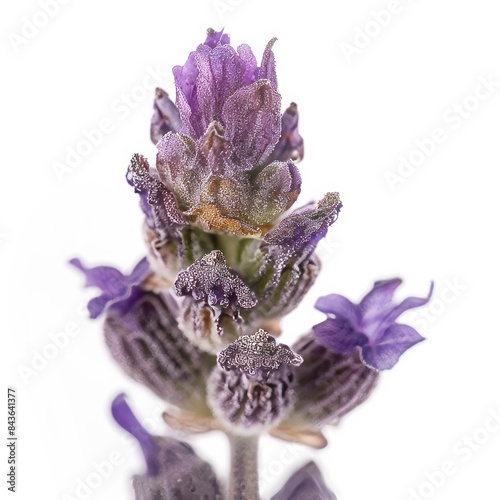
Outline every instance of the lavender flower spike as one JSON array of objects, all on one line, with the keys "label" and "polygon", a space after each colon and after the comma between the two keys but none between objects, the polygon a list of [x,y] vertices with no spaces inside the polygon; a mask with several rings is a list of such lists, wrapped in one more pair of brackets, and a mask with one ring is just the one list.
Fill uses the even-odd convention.
[{"label": "lavender flower spike", "polygon": [[402,283],[402,279],[393,279],[375,282],[373,289],[365,296],[359,304],[354,304],[343,295],[333,294],[320,298],[316,303],[315,307],[328,315],[327,319],[313,328],[316,338],[319,342],[335,352],[347,355],[355,349],[360,349],[363,362],[368,366],[376,370],[384,370],[391,369],[406,350],[425,339],[415,329],[408,325],[396,323],[396,319],[407,310],[425,305],[431,298],[433,287],[432,283],[427,297],[422,298],[414,297],[408,297],[398,305],[394,305],[392,301],[394,292]]}]

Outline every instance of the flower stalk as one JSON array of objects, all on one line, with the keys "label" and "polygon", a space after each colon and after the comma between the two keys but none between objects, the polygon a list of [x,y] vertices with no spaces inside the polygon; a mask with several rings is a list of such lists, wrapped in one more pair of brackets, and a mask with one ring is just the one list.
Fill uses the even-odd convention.
[{"label": "flower stalk", "polygon": [[235,500],[259,500],[258,481],[258,447],[259,435],[244,436],[233,434],[228,435],[230,444],[231,466],[228,499]]}]

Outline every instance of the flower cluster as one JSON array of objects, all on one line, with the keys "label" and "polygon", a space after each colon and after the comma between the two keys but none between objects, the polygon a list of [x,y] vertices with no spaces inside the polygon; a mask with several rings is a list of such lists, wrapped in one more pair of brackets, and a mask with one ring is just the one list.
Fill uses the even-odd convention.
[{"label": "flower cluster", "polygon": [[[133,155],[125,177],[138,195],[143,214],[146,255],[128,276],[111,267],[86,267],[76,258],[70,262],[86,275],[86,285],[101,289],[101,294],[89,302],[90,317],[104,316],[105,341],[114,359],[130,377],[142,384],[165,401],[164,421],[171,427],[186,432],[224,431],[229,437],[232,450],[232,469],[229,484],[229,498],[258,499],[256,455],[256,438],[265,431],[274,436],[319,448],[328,444],[322,431],[367,399],[378,379],[380,370],[391,369],[405,350],[423,339],[412,327],[395,322],[404,311],[424,305],[431,298],[408,298],[398,305],[392,305],[392,297],[401,280],[379,281],[358,305],[337,293],[319,299],[315,306],[328,317],[290,347],[276,342],[282,317],[297,307],[318,276],[320,265],[314,249],[338,217],[342,205],[338,193],[327,192],[320,201],[289,211],[300,193],[301,178],[297,165],[305,151],[298,127],[298,109],[294,102],[282,113],[273,52],[274,39],[268,43],[259,64],[248,44],[232,48],[228,34],[209,30],[206,40],[190,53],[184,65],[173,68],[176,93],[175,104],[164,90],[156,89],[150,135],[158,153],[153,161],[140,154]],[[137,500],[181,498],[222,499],[222,489],[210,465],[198,457],[189,445],[171,438],[150,436],[136,419],[122,394],[113,402],[112,413],[118,423],[139,441],[148,471],[133,480]],[[310,498],[335,499],[314,463],[309,463],[296,472],[273,498],[278,500]]]}]

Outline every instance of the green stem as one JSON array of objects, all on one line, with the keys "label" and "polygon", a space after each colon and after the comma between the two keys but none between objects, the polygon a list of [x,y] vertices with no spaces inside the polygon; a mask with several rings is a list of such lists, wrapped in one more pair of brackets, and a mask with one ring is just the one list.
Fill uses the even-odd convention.
[{"label": "green stem", "polygon": [[258,483],[258,471],[257,467],[258,453],[258,436],[247,436],[229,435],[231,454],[231,469],[229,485],[229,495],[227,500],[259,500]]}]

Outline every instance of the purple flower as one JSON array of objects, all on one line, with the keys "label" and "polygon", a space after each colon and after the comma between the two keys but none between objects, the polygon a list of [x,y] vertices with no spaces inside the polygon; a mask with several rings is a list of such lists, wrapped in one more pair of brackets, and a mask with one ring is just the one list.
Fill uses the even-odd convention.
[{"label": "purple flower", "polygon": [[214,368],[208,382],[207,392],[210,405],[215,415],[222,424],[246,433],[258,433],[275,425],[289,412],[295,401],[295,379],[291,369],[300,365],[303,359],[284,344],[277,344],[275,339],[261,328],[254,335],[243,335],[220,352],[218,356],[218,366]]},{"label": "purple flower", "polygon": [[137,419],[128,405],[123,394],[113,400],[111,412],[114,418],[120,426],[136,438],[143,452],[147,467],[147,473],[134,477],[133,483],[137,500],[188,498],[195,500],[212,499],[222,499],[222,494],[213,469],[208,463],[199,458],[189,444],[175,439],[152,436],[144,428]]},{"label": "purple flower", "polygon": [[328,193],[315,205],[311,203],[295,211],[280,221],[278,225],[267,233],[264,237],[264,241],[270,245],[279,248],[280,253],[289,253],[300,256],[300,260],[303,260],[312,254],[320,240],[326,236],[329,226],[335,222],[342,207],[338,193]]},{"label": "purple flower", "polygon": [[178,109],[163,89],[157,87],[153,110],[153,115],[151,121],[150,135],[152,142],[156,145],[163,135],[169,132],[179,132],[182,126]]},{"label": "purple flower", "polygon": [[300,161],[304,155],[304,142],[298,131],[298,112],[296,103],[291,103],[291,104],[282,115],[281,122],[281,136],[271,155],[270,160],[274,160],[285,161],[289,159],[296,161]]},{"label": "purple flower", "polygon": [[296,307],[315,280],[319,270],[319,261],[313,253],[319,241],[326,235],[330,225],[336,221],[342,204],[337,193],[327,193],[324,198],[316,204],[309,204],[294,211],[284,218],[272,229],[264,235],[260,251],[263,257],[258,272],[254,274],[255,278],[250,280],[249,285],[261,291],[258,295],[259,303],[256,309],[261,315],[270,319],[279,315],[282,316]]},{"label": "purple flower", "polygon": [[161,237],[165,238],[166,234],[172,235],[177,226],[183,225],[186,222],[177,208],[175,197],[165,187],[161,182],[151,176],[149,170],[149,165],[146,159],[141,155],[136,154],[132,158],[126,176],[128,183],[134,187],[136,193],[140,194],[140,199],[141,207],[146,216],[146,222],[149,227],[156,230]]},{"label": "purple flower", "polygon": [[336,500],[336,497],[331,490],[325,484],[321,472],[314,462],[310,462],[303,467],[291,476],[283,487],[277,494],[273,496],[271,500]]},{"label": "purple flower", "polygon": [[366,365],[376,370],[384,370],[392,368],[404,352],[411,347],[424,339],[415,329],[407,325],[396,323],[396,319],[404,312],[410,309],[423,306],[429,302],[433,288],[433,283],[426,298],[408,297],[396,306],[392,301],[394,292],[402,282],[401,278],[383,281],[375,282],[373,289],[367,294],[359,304],[354,304],[348,299],[342,295],[334,294],[319,298],[314,307],[328,315],[327,319],[313,328],[316,337],[319,342],[335,352],[347,355],[355,349],[360,349],[362,358]]},{"label": "purple flower", "polygon": [[[184,66],[176,66],[173,70],[177,91],[176,103],[179,110],[183,126],[181,132],[193,138],[200,138],[205,132],[213,121],[224,121],[231,129],[234,124],[233,118],[243,117],[246,113],[233,115],[232,111],[237,111],[237,106],[243,106],[243,110],[251,110],[258,119],[253,125],[262,133],[262,137],[254,137],[260,146],[259,150],[251,153],[258,156],[268,149],[272,151],[280,136],[280,96],[277,92],[277,82],[274,57],[272,50],[275,39],[271,40],[265,49],[260,67],[257,66],[256,58],[248,44],[240,45],[236,51],[231,45],[229,35],[209,30],[205,43],[199,45],[195,51],[190,53]],[[266,120],[269,127],[263,127],[258,118]],[[253,100],[256,95],[266,102],[257,103]],[[271,140],[267,143],[262,140],[266,137]]]},{"label": "purple flower", "polygon": [[88,268],[83,265],[79,259],[75,258],[68,262],[84,273],[86,280],[85,286],[90,287],[96,287],[102,290],[101,295],[90,300],[88,304],[88,310],[92,319],[97,318],[106,308],[125,300],[129,298],[133,293],[135,288],[148,274],[150,270],[149,265],[144,257],[135,267],[129,276],[125,275],[115,268],[108,266],[100,266],[92,268]]},{"label": "purple flower", "polygon": [[254,293],[250,290],[236,273],[228,267],[223,253],[219,250],[215,250],[195,262],[185,270],[180,272],[174,284],[175,293],[179,296],[191,295],[195,300],[201,300],[213,307],[230,308],[237,319],[240,308],[250,308],[256,305],[257,301]]},{"label": "purple flower", "polygon": [[301,356],[292,351],[286,344],[276,344],[276,340],[263,329],[259,329],[254,335],[243,335],[220,352],[218,356],[218,361],[220,366],[227,371],[234,370],[240,371],[250,377],[261,378],[265,378],[273,371],[277,371],[284,365],[299,366],[303,361]]},{"label": "purple flower", "polygon": [[294,103],[281,115],[281,97],[278,92],[274,56],[272,49],[275,39],[271,40],[265,50],[259,67],[249,45],[242,45],[234,49],[227,34],[209,30],[206,41],[188,56],[186,63],[173,69],[177,92],[175,105],[161,89],[157,91],[150,134],[158,149],[156,170],[151,172],[175,198],[177,207],[187,223],[195,224],[206,230],[226,231],[233,234],[261,236],[294,203],[300,191],[301,179],[297,168],[292,160],[300,160],[303,155],[303,141],[298,131],[298,113]]}]

